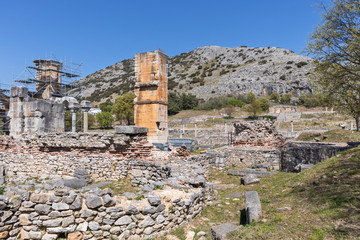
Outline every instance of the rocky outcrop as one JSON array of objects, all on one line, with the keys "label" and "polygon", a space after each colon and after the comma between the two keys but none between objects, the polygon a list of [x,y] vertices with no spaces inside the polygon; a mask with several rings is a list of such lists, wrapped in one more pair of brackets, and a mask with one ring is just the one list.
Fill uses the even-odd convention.
[{"label": "rocky outcrop", "polygon": [[[169,90],[172,91],[191,93],[202,99],[208,99],[215,96],[231,94],[244,94],[252,92],[259,96],[266,95],[270,95],[273,91],[282,94],[291,92],[295,95],[311,92],[312,86],[308,76],[309,71],[312,67],[312,59],[304,56],[298,55],[290,50],[274,47],[252,48],[244,46],[233,48],[229,48],[216,46],[198,47],[193,51],[185,53],[169,58]],[[87,76],[79,81],[82,85],[82,90],[78,90],[81,96],[87,98],[92,101],[100,101],[104,102],[108,99],[112,100],[118,95],[134,89],[135,82],[134,63],[134,59],[132,58],[114,64]]]}]

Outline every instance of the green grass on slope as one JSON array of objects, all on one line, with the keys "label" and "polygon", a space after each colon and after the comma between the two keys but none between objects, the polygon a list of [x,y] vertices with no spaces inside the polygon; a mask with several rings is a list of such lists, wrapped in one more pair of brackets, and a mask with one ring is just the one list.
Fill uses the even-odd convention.
[{"label": "green grass on slope", "polygon": [[316,141],[313,139],[317,138],[320,142],[341,142],[356,141],[360,141],[360,132],[347,130],[332,130],[326,132],[322,134],[318,133],[302,133],[297,139],[297,140],[302,141]]},{"label": "green grass on slope", "polygon": [[[232,188],[219,190],[219,199],[215,205],[206,207],[202,214],[189,224],[173,233],[182,239],[187,230],[207,232],[207,239],[211,239],[211,226],[226,222],[240,223],[240,212],[244,207],[244,196],[236,198],[225,198],[230,193],[253,190],[258,191],[261,200],[264,217],[261,221],[242,226],[239,230],[231,235],[229,239],[359,239],[360,233],[360,148],[355,148],[339,154],[335,157],[329,159],[302,173],[287,173],[281,172],[271,178],[262,178],[261,183],[257,185],[243,186],[239,185],[240,177],[228,176],[225,171],[213,170],[210,179],[224,184],[235,184]],[[291,207],[291,211],[278,211],[282,207]]]}]

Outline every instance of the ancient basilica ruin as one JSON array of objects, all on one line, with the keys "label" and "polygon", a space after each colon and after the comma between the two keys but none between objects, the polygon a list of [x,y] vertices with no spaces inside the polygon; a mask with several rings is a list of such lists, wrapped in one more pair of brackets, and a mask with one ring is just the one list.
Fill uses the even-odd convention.
[{"label": "ancient basilica ruin", "polygon": [[[212,205],[217,196],[214,190],[214,184],[206,181],[211,169],[221,170],[228,169],[228,175],[243,176],[242,183],[247,184],[260,181],[257,177],[272,176],[279,170],[292,172],[323,160],[353,146],[339,146],[332,144],[289,143],[283,135],[279,133],[272,122],[266,120],[233,122],[231,140],[225,151],[223,148],[212,149],[192,156],[185,146],[164,148],[169,143],[167,69],[167,56],[160,51],[135,54],[135,91],[134,110],[135,126],[116,126],[114,132],[88,132],[88,113],[91,107],[91,102],[64,95],[61,91],[70,86],[61,80],[63,76],[72,77],[76,75],[65,72],[60,62],[51,60],[34,60],[36,77],[27,81],[36,84],[36,92],[30,92],[28,88],[21,86],[11,87],[8,102],[8,113],[10,134],[0,136],[0,185],[4,186],[4,195],[0,195],[0,239],[40,239],[49,240],[61,238],[76,239],[155,239],[184,224],[190,222],[202,212],[206,205]],[[260,198],[256,192],[249,191],[245,193],[246,206],[256,206],[246,208],[246,218],[247,224],[262,217]],[[121,181],[128,182],[136,191],[119,193],[115,192]],[[275,109],[274,113],[297,111],[292,107]],[[226,142],[225,138],[212,135],[210,131],[208,137],[215,141]],[[83,120],[82,125],[77,124],[80,115]],[[215,227],[213,235],[215,239],[218,234]],[[195,137],[198,131],[195,124]]]}]

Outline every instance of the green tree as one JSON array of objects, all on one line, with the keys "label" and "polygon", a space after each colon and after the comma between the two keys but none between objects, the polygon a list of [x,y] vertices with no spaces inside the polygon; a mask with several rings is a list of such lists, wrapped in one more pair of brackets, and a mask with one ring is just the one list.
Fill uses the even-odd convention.
[{"label": "green tree", "polygon": [[315,68],[312,76],[314,81],[317,85],[320,92],[323,93],[325,99],[331,98],[333,102],[340,111],[351,115],[355,120],[359,132],[360,110],[360,21],[360,2],[357,0],[332,0],[330,7],[323,4],[322,9],[324,13],[322,16],[322,22],[316,27],[307,44],[306,52],[318,61],[315,61]]},{"label": "green tree", "polygon": [[183,110],[193,109],[198,106],[199,101],[195,96],[191,94],[187,94],[183,93],[181,94],[177,94],[172,92],[168,94],[168,114],[172,115],[177,113]]},{"label": "green tree", "polygon": [[228,101],[227,105],[231,105],[235,107],[243,107],[245,104],[242,100],[234,98],[235,97],[230,97],[228,100]]},{"label": "green tree", "polygon": [[88,127],[89,129],[94,127],[96,121],[96,117],[92,114],[88,114]]},{"label": "green tree", "polygon": [[116,99],[112,109],[112,113],[115,114],[117,120],[125,120],[129,126],[130,125],[133,124],[134,120],[134,98],[136,97],[134,93],[132,92],[127,92],[127,93],[121,96]]},{"label": "green tree", "polygon": [[113,103],[109,100],[108,100],[105,102],[100,104],[99,108],[100,108],[102,112],[110,112],[112,111]]},{"label": "green tree", "polygon": [[280,95],[278,93],[274,92],[275,93],[271,93],[270,98],[270,100],[273,100],[275,102],[279,102],[280,100]]},{"label": "green tree", "polygon": [[244,110],[249,113],[252,114],[253,117],[257,117],[255,116],[262,111],[261,106],[259,101],[253,100],[255,101],[250,102],[249,104],[245,105]]},{"label": "green tree", "polygon": [[263,112],[264,111],[268,111],[270,106],[270,104],[269,99],[265,98],[266,97],[262,97],[260,98],[259,98],[255,101],[259,101],[260,106]]},{"label": "green tree", "polygon": [[181,111],[181,103],[179,98],[177,94],[172,92],[168,94],[168,114],[171,115],[177,114],[177,113]]},{"label": "green tree", "polygon": [[250,92],[248,93],[246,99],[247,97],[247,102],[250,103],[255,102],[256,98],[256,95],[254,93]]},{"label": "green tree", "polygon": [[103,113],[99,113],[96,115],[96,119],[99,124],[101,128],[110,128],[112,125],[113,120],[114,122],[114,118],[111,113],[107,112],[101,112]]},{"label": "green tree", "polygon": [[282,104],[289,104],[291,100],[292,95],[288,93],[284,94],[282,97],[281,95],[280,102]]},{"label": "green tree", "polygon": [[199,102],[199,101],[196,97],[196,96],[191,94],[187,94],[183,93],[180,97],[181,107],[182,110],[186,110],[196,108]]},{"label": "green tree", "polygon": [[233,105],[229,105],[223,110],[225,110],[225,114],[226,114],[228,118],[232,118],[232,116],[235,112],[236,110],[234,106]]}]

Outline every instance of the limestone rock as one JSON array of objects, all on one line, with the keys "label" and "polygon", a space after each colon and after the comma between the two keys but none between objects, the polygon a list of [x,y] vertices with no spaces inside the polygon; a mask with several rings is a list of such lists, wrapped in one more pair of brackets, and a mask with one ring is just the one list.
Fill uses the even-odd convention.
[{"label": "limestone rock", "polygon": [[155,221],[150,217],[149,216],[139,224],[140,229],[141,228],[146,228],[146,227],[155,225]]},{"label": "limestone rock", "polygon": [[262,216],[262,212],[261,203],[257,192],[255,191],[248,191],[246,192],[245,193],[245,206],[246,218],[246,222],[249,224],[253,221],[259,220]]},{"label": "limestone rock", "polygon": [[80,232],[72,232],[74,233],[69,233],[67,239],[68,240],[82,240],[83,238],[83,234]]},{"label": "limestone rock", "polygon": [[212,235],[212,239],[215,240],[224,240],[226,239],[226,235],[237,230],[240,227],[231,223],[225,223],[220,225],[214,226],[211,229]]},{"label": "limestone rock", "polygon": [[82,222],[84,223],[80,223],[77,227],[76,230],[82,232],[86,232],[88,227],[88,222]]},{"label": "limestone rock", "polygon": [[38,204],[35,206],[35,210],[37,213],[46,215],[50,213],[51,209],[52,208],[48,205],[44,204]]},{"label": "limestone rock", "polygon": [[252,174],[250,174],[243,176],[241,179],[241,183],[244,185],[246,185],[258,183],[260,182],[260,181],[259,177],[258,179],[256,175]]},{"label": "limestone rock", "polygon": [[148,202],[149,202],[151,206],[158,206],[161,202],[161,201],[160,197],[154,196],[149,196],[148,198]]},{"label": "limestone rock", "polygon": [[129,215],[138,214],[139,212],[139,211],[135,206],[131,205],[126,209],[125,213]]},{"label": "limestone rock", "polygon": [[54,203],[53,202],[52,207],[55,211],[60,211],[67,210],[69,209],[69,205],[65,203]]},{"label": "limestone rock", "polygon": [[46,233],[42,238],[42,240],[56,240],[58,236],[57,234],[50,234]]},{"label": "limestone rock", "polygon": [[101,206],[102,206],[102,201],[100,197],[94,194],[91,194],[86,197],[86,204],[88,208],[93,209],[97,208]]},{"label": "limestone rock", "polygon": [[0,239],[6,239],[8,237],[9,233],[8,231],[2,231],[4,232],[0,232]]},{"label": "limestone rock", "polygon": [[115,222],[115,225],[118,225],[116,226],[121,225],[119,226],[123,225],[127,225],[131,223],[132,221],[132,219],[128,216],[124,216],[120,218]]}]

